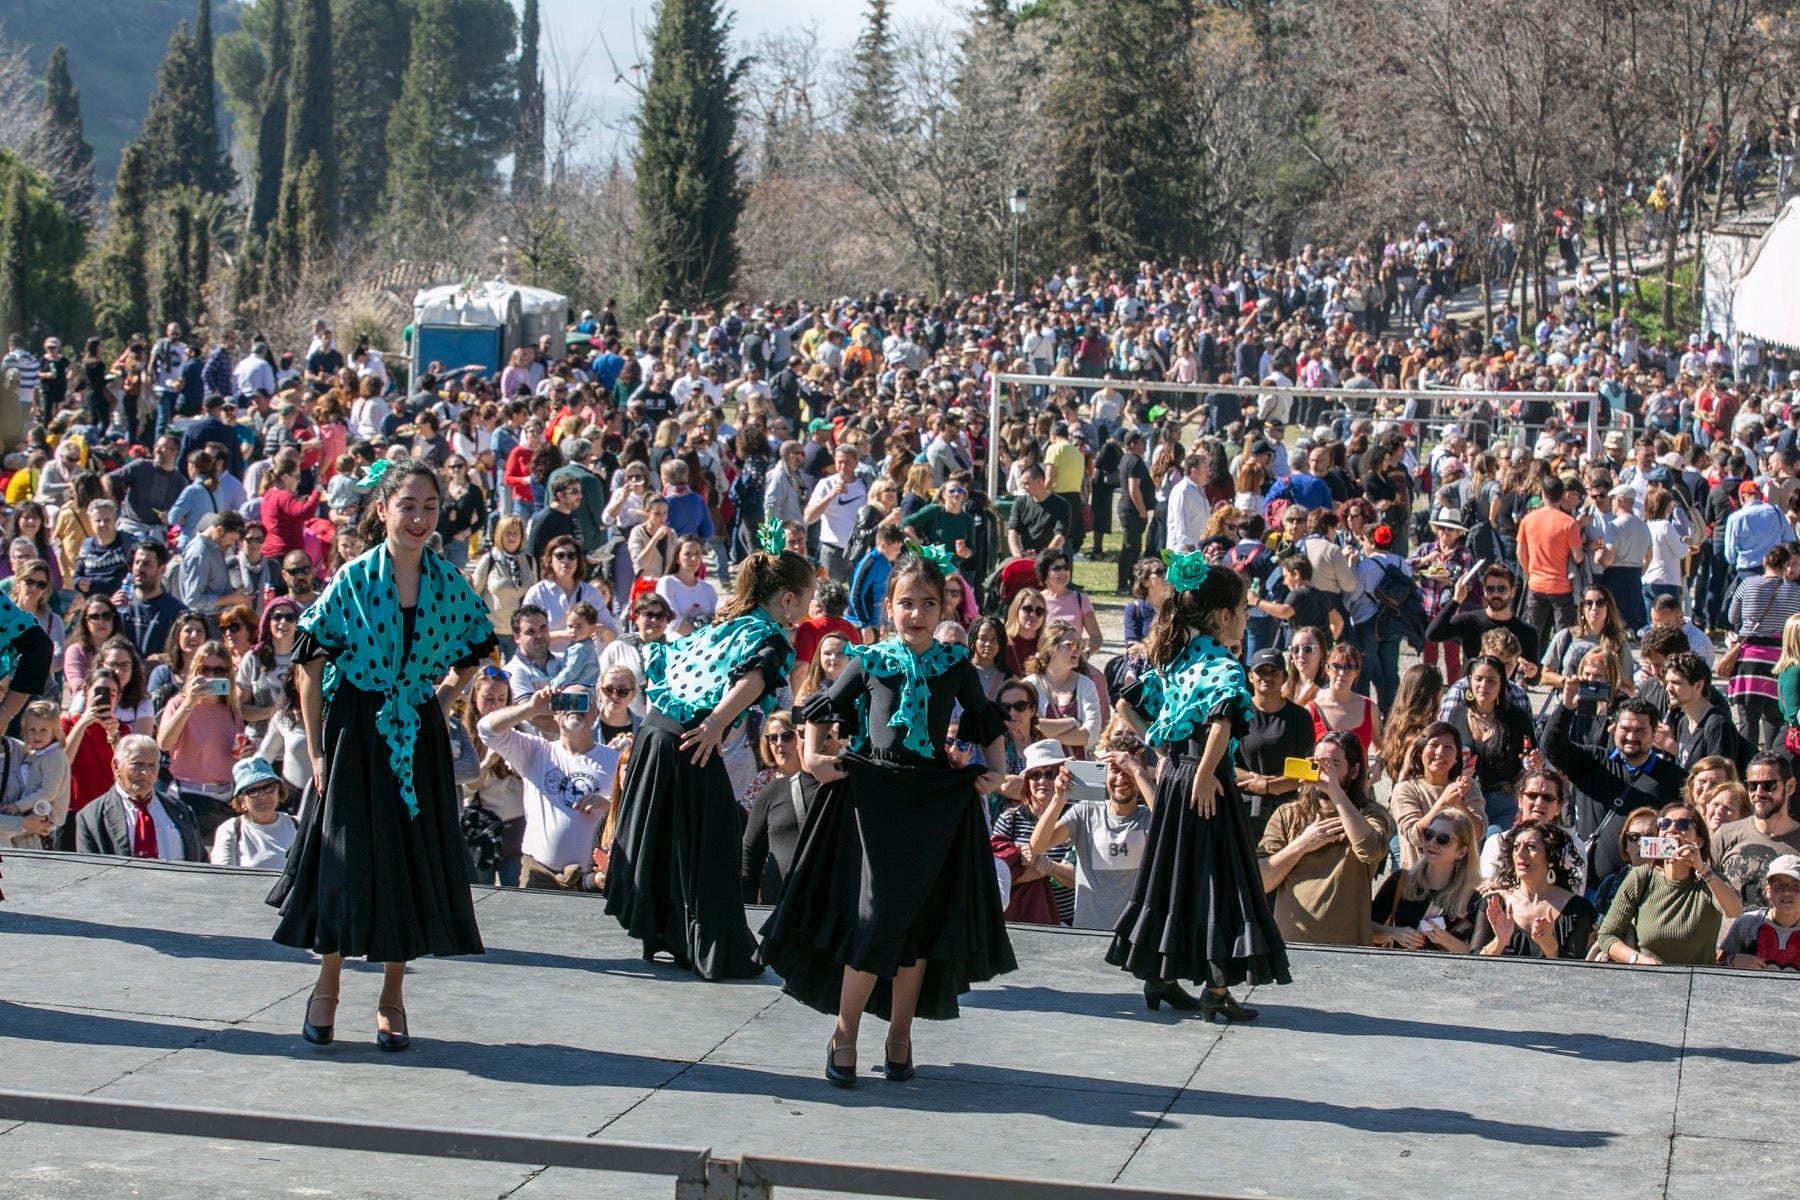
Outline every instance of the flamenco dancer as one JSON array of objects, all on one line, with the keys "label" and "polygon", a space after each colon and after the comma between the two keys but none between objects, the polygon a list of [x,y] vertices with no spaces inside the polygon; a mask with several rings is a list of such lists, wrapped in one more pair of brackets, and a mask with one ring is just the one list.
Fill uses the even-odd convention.
[{"label": "flamenco dancer", "polygon": [[487,607],[459,571],[425,545],[437,525],[442,492],[435,472],[423,462],[383,460],[371,470],[362,533],[375,547],[342,567],[303,618],[292,658],[318,798],[305,813],[283,874],[267,899],[282,912],[273,940],[323,956],[301,1031],[307,1041],[320,1046],[333,1041],[343,959],[355,955],[384,965],[375,1042],[382,1050],[401,1051],[411,1044],[402,990],[406,962],[421,957],[483,953],[467,876],[444,708],[495,643]]},{"label": "flamenco dancer", "polygon": [[[809,701],[800,714],[807,723],[803,767],[825,784],[810,812],[781,901],[763,928],[760,958],[783,976],[787,993],[838,1020],[827,1050],[825,1078],[838,1087],[856,1084],[856,1046],[862,1014],[867,1009],[890,1022],[883,1074],[892,1082],[913,1078],[912,1021],[955,1019],[960,995],[972,985],[1017,968],[1003,920],[980,795],[997,789],[1002,778],[945,741],[954,703],[962,704],[958,739],[984,745],[986,763],[1004,763],[1004,718],[989,704],[964,647],[937,644],[932,636],[944,612],[945,573],[938,562],[910,552],[895,561],[885,602],[896,637],[877,644],[845,647],[852,659],[833,686]],[[867,753],[822,754],[823,729],[834,720],[861,731],[866,717]]]},{"label": "flamenco dancer", "polygon": [[[1106,960],[1143,980],[1147,1008],[1197,1009],[1217,1023],[1255,1020],[1259,1012],[1234,1000],[1228,989],[1236,984],[1291,983],[1285,946],[1266,903],[1250,836],[1248,813],[1235,784],[1232,750],[1247,728],[1250,698],[1243,666],[1225,646],[1242,642],[1246,618],[1246,584],[1236,571],[1209,568],[1199,553],[1165,557],[1171,595],[1157,614],[1148,637],[1147,654],[1152,669],[1127,696],[1132,723],[1165,757],[1157,782],[1153,818],[1134,894],[1118,922]],[[1182,978],[1204,986],[1198,1000],[1179,985]]]},{"label": "flamenco dancer", "polygon": [[708,982],[761,975],[738,884],[743,820],[718,750],[722,740],[754,703],[770,711],[793,666],[793,652],[787,632],[807,615],[816,580],[814,565],[801,555],[782,552],[779,521],[758,530],[762,551],[748,556],[738,568],[734,594],[718,611],[718,621],[671,644],[644,644],[646,695],[651,707],[637,734],[619,801],[605,906],[633,938],[641,940],[646,961],[661,950]]}]

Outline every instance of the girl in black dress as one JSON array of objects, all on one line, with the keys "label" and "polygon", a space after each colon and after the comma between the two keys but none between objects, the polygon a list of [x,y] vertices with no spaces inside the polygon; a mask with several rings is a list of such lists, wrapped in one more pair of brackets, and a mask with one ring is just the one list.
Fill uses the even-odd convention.
[{"label": "girl in black dress", "polygon": [[1234,570],[1207,567],[1200,553],[1170,558],[1166,579],[1174,592],[1158,613],[1148,639],[1147,656],[1152,668],[1127,696],[1133,723],[1164,756],[1158,778],[1152,823],[1134,895],[1119,920],[1107,959],[1145,982],[1146,1005],[1191,1008],[1197,1003],[1177,982],[1186,978],[1205,986],[1197,1005],[1209,1021],[1248,1021],[1259,1015],[1230,996],[1230,985],[1290,982],[1285,945],[1267,905],[1251,840],[1249,814],[1236,785],[1233,762],[1237,739],[1247,733],[1250,699],[1243,666],[1225,647],[1242,641],[1247,613],[1247,584]]},{"label": "girl in black dress", "polygon": [[442,495],[436,474],[425,463],[382,461],[372,471],[362,530],[375,547],[341,567],[303,619],[292,659],[318,800],[308,806],[284,872],[267,900],[282,912],[273,940],[322,955],[319,977],[307,1007],[302,1036],[320,1046],[332,1040],[343,958],[358,955],[385,966],[377,1012],[377,1044],[398,1051],[410,1044],[402,989],[406,962],[422,956],[482,953],[469,887],[444,708],[494,644],[489,611],[460,573],[425,544],[437,526]]},{"label": "girl in black dress", "polygon": [[[807,723],[803,768],[826,785],[847,778],[847,786],[824,786],[809,813],[782,900],[763,928],[760,958],[783,976],[787,993],[838,1020],[827,1051],[826,1079],[838,1087],[855,1085],[857,1031],[865,1008],[890,1021],[884,1075],[895,1082],[913,1077],[911,1024],[915,1016],[951,1020],[958,1015],[957,997],[972,985],[1017,968],[1004,926],[981,796],[999,788],[1003,769],[972,764],[968,744],[983,746],[986,764],[1004,764],[1004,721],[987,700],[964,647],[936,643],[932,636],[944,612],[944,574],[935,562],[909,554],[898,559],[890,573],[886,604],[896,638],[873,645],[846,647],[852,660],[832,686],[809,701],[800,714]],[[825,729],[833,721],[866,737],[866,753],[825,754]],[[952,708],[961,703],[957,745],[946,741]]]},{"label": "girl in black dress", "polygon": [[671,644],[644,644],[645,696],[651,707],[637,733],[619,802],[608,868],[606,908],[642,946],[647,961],[661,950],[708,982],[761,975],[738,884],[744,818],[717,748],[753,703],[771,710],[794,665],[788,631],[807,615],[816,579],[814,565],[800,554],[764,552],[751,555],[738,567],[734,596],[718,610],[719,620]]}]

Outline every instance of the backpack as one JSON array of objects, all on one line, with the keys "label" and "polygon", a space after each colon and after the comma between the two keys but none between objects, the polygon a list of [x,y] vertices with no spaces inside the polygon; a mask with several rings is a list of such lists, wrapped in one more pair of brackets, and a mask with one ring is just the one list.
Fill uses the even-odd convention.
[{"label": "backpack", "polygon": [[1425,645],[1426,616],[1419,587],[1415,579],[1406,573],[1387,564],[1378,562],[1383,577],[1370,592],[1378,607],[1376,620],[1384,629],[1397,631],[1401,638],[1417,651]]}]

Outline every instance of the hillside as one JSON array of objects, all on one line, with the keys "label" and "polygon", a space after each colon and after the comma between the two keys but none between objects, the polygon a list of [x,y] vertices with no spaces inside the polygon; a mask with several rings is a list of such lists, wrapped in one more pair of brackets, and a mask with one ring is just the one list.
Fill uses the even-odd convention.
[{"label": "hillside", "polygon": [[[196,0],[5,0],[0,15],[7,39],[26,48],[33,70],[41,74],[55,45],[68,46],[71,74],[80,94],[86,136],[94,148],[96,177],[103,190],[111,184],[123,145],[137,136],[171,32],[184,20],[192,26]],[[215,38],[239,27],[238,0],[214,0],[213,23]]]}]

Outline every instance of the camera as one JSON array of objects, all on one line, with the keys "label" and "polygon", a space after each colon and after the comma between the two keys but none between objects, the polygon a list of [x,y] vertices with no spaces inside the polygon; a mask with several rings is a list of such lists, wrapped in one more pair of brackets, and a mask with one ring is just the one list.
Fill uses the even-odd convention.
[{"label": "camera", "polygon": [[1289,757],[1284,760],[1283,777],[1306,782],[1317,782],[1321,778],[1317,759]]},{"label": "camera", "polygon": [[227,679],[214,678],[206,680],[205,685],[201,690],[203,694],[221,697],[229,695],[231,688],[231,681]]},{"label": "camera", "polygon": [[1582,705],[1597,705],[1604,704],[1609,698],[1609,685],[1603,681],[1583,681],[1578,682],[1578,702]]},{"label": "camera", "polygon": [[1681,839],[1670,837],[1648,836],[1639,838],[1639,852],[1646,860],[1659,861],[1674,860],[1682,843]]},{"label": "camera", "polygon": [[559,692],[551,697],[550,708],[553,713],[573,713],[584,714],[590,711],[591,698],[586,692]]}]

